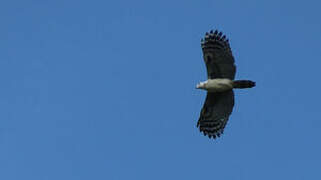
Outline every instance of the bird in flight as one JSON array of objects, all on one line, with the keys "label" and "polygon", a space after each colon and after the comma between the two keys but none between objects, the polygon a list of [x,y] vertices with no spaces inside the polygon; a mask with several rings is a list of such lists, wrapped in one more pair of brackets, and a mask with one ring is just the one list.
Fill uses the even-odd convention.
[{"label": "bird in flight", "polygon": [[208,80],[200,83],[195,87],[198,89],[202,89],[207,91],[206,99],[201,111],[197,126],[204,135],[214,139],[222,134],[230,115],[232,112],[234,104],[234,94],[233,89],[251,88],[255,86],[255,82],[248,80],[234,80],[236,71],[235,61],[230,48],[229,41],[223,33],[216,30],[215,31],[211,30],[210,32],[206,32],[204,39],[201,39],[201,45],[203,53],[203,58],[206,65]]}]

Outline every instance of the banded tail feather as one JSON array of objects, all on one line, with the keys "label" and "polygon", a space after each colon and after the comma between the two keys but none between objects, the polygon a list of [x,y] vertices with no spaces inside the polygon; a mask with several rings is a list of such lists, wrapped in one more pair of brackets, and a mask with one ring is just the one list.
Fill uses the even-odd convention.
[{"label": "banded tail feather", "polygon": [[251,88],[255,86],[257,84],[253,81],[249,80],[237,80],[233,81],[233,88],[243,89],[244,88]]}]

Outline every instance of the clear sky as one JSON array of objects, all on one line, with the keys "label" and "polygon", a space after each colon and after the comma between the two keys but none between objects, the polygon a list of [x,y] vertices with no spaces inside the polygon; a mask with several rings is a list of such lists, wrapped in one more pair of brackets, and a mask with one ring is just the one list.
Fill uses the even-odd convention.
[{"label": "clear sky", "polygon": [[[0,180],[167,180],[174,179],[193,180],[197,179],[256,180],[286,179],[297,180],[321,180],[321,120],[320,116],[321,86],[321,20],[321,1],[275,0],[264,1],[252,0],[201,0],[164,0],[160,1],[140,0],[133,1],[127,0],[2,0],[0,7]],[[197,83],[206,79],[206,72],[199,41],[207,30],[216,28],[223,31],[230,40],[237,67],[237,79],[250,79],[256,81],[258,86],[253,89],[236,91],[235,106],[223,136],[216,141],[203,136],[196,128],[196,123],[207,92],[194,89]]]}]

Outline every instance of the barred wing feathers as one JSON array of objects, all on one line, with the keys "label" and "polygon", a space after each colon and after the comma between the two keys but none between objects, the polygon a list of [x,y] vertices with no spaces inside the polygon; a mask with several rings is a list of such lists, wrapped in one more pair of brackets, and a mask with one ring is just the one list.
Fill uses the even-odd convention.
[{"label": "barred wing feathers", "polygon": [[229,41],[223,33],[216,30],[215,32],[211,31],[209,32],[211,33],[206,33],[205,38],[201,40],[201,45],[203,53],[203,57],[206,65],[208,77],[208,79],[221,78],[227,78],[233,80],[235,76],[236,70],[236,68],[234,64],[234,58],[231,51],[229,43]]},{"label": "barred wing feathers", "polygon": [[[205,38],[201,42],[204,60],[207,68],[208,79],[222,78],[226,78],[234,80],[236,71],[236,68],[234,64],[234,58],[231,51],[228,39],[226,39],[226,36],[216,30],[215,32],[206,33]],[[215,138],[220,136],[223,132],[233,108],[234,104],[234,94],[233,90],[225,92],[217,93],[208,92],[205,102],[201,111],[197,125],[202,133],[210,138]]]}]

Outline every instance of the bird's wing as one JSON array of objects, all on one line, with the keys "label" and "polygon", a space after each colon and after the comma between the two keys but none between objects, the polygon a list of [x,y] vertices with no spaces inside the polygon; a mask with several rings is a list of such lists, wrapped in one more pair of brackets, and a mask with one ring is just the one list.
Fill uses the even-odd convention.
[{"label": "bird's wing", "polygon": [[232,112],[234,104],[234,94],[233,90],[231,90],[226,92],[216,93],[208,92],[207,95],[206,100],[201,111],[197,126],[200,130],[202,132],[210,138],[212,137],[214,138],[218,137],[223,133],[224,129],[229,117]]},{"label": "bird's wing", "polygon": [[229,41],[223,33],[216,30],[215,32],[211,31],[206,33],[205,38],[201,40],[201,45],[203,53],[203,57],[207,68],[208,79],[223,78],[227,78],[233,80],[235,76],[236,68],[234,64],[234,58],[231,51],[229,43]]}]

